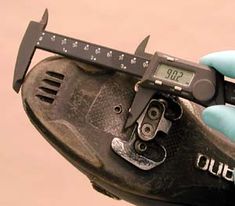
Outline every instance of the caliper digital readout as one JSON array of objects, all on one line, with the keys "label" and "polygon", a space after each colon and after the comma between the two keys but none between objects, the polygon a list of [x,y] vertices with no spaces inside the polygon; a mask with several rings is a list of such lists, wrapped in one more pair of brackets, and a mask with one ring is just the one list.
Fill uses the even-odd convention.
[{"label": "caliper digital readout", "polygon": [[194,76],[194,72],[181,69],[180,69],[176,67],[164,64],[159,64],[156,71],[154,75],[155,78],[161,79],[163,80],[172,82],[179,85],[189,86]]},{"label": "caliper digital readout", "polygon": [[216,89],[217,83],[221,83],[219,79],[221,76],[212,69],[206,66],[198,64],[185,60],[167,55],[159,52],[155,52],[150,61],[149,66],[144,74],[143,78],[141,81],[141,86],[152,88],[179,96],[198,102],[202,105],[208,105],[216,94],[217,88]]}]

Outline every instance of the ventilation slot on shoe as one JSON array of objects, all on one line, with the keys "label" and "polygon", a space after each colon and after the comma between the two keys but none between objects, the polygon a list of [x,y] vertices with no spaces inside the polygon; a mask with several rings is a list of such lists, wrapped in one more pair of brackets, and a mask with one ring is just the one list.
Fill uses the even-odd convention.
[{"label": "ventilation slot on shoe", "polygon": [[48,71],[45,73],[52,77],[62,80],[64,79],[64,75],[62,74],[50,71]]},{"label": "ventilation slot on shoe", "polygon": [[55,90],[44,87],[39,87],[40,90],[45,92],[49,94],[56,95],[57,93],[57,91]]},{"label": "ventilation slot on shoe", "polygon": [[40,100],[50,104],[52,104],[54,100],[55,99],[41,95],[36,95],[36,98],[37,96]]},{"label": "ventilation slot on shoe", "polygon": [[43,83],[44,82],[52,86],[56,87],[60,87],[61,83],[48,79],[43,79]]}]

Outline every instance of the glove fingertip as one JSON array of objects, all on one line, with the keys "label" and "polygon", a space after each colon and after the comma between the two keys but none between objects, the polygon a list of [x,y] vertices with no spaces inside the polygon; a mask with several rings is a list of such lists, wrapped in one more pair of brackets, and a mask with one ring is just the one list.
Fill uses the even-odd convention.
[{"label": "glove fingertip", "polygon": [[212,67],[213,67],[218,71],[226,76],[233,78],[235,78],[235,50],[229,50],[227,51],[223,51],[211,53],[206,55],[201,58],[199,62],[202,64]]},{"label": "glove fingertip", "polygon": [[205,109],[204,109],[202,113],[202,118],[205,124],[207,124],[209,127],[214,128],[216,129],[216,125],[214,121],[215,120],[215,116],[213,110],[214,112],[214,108],[213,107],[209,107]]},{"label": "glove fingertip", "polygon": [[199,63],[204,65],[211,66],[213,59],[212,60],[209,54],[200,58]]},{"label": "glove fingertip", "polygon": [[215,129],[219,131],[229,138],[230,140],[235,141],[235,128],[234,126],[235,108],[227,106],[221,105],[215,105],[217,106],[212,106],[205,109],[202,114],[202,118],[205,124],[209,126],[211,128]]}]

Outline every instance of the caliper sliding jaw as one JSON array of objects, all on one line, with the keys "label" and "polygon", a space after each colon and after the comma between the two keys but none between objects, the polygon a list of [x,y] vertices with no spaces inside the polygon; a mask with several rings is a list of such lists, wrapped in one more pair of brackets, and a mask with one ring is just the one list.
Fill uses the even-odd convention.
[{"label": "caliper sliding jaw", "polygon": [[[134,98],[131,106],[129,110],[129,115],[125,124],[126,129],[132,126],[135,124],[134,128],[130,137],[129,142],[116,137],[112,140],[111,146],[114,152],[133,165],[142,170],[149,170],[163,163],[167,156],[167,151],[165,147],[157,142],[157,136],[166,136],[171,127],[173,121],[180,119],[183,113],[183,110],[180,104],[175,97],[170,95],[162,94],[150,88],[146,88],[141,86],[139,81],[135,86],[136,94]],[[152,55],[145,52],[145,49],[149,39],[148,35],[140,44],[137,48],[135,54],[136,55],[148,58],[152,58]]]}]

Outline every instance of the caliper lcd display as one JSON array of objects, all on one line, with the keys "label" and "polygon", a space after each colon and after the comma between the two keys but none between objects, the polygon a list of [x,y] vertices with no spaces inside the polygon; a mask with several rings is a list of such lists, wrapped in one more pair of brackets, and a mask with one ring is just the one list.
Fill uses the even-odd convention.
[{"label": "caliper lcd display", "polygon": [[164,64],[159,64],[155,73],[154,72],[154,77],[158,79],[169,81],[173,83],[177,83],[185,86],[189,86],[194,76],[194,72],[189,71],[177,68],[178,67],[171,66]]}]

